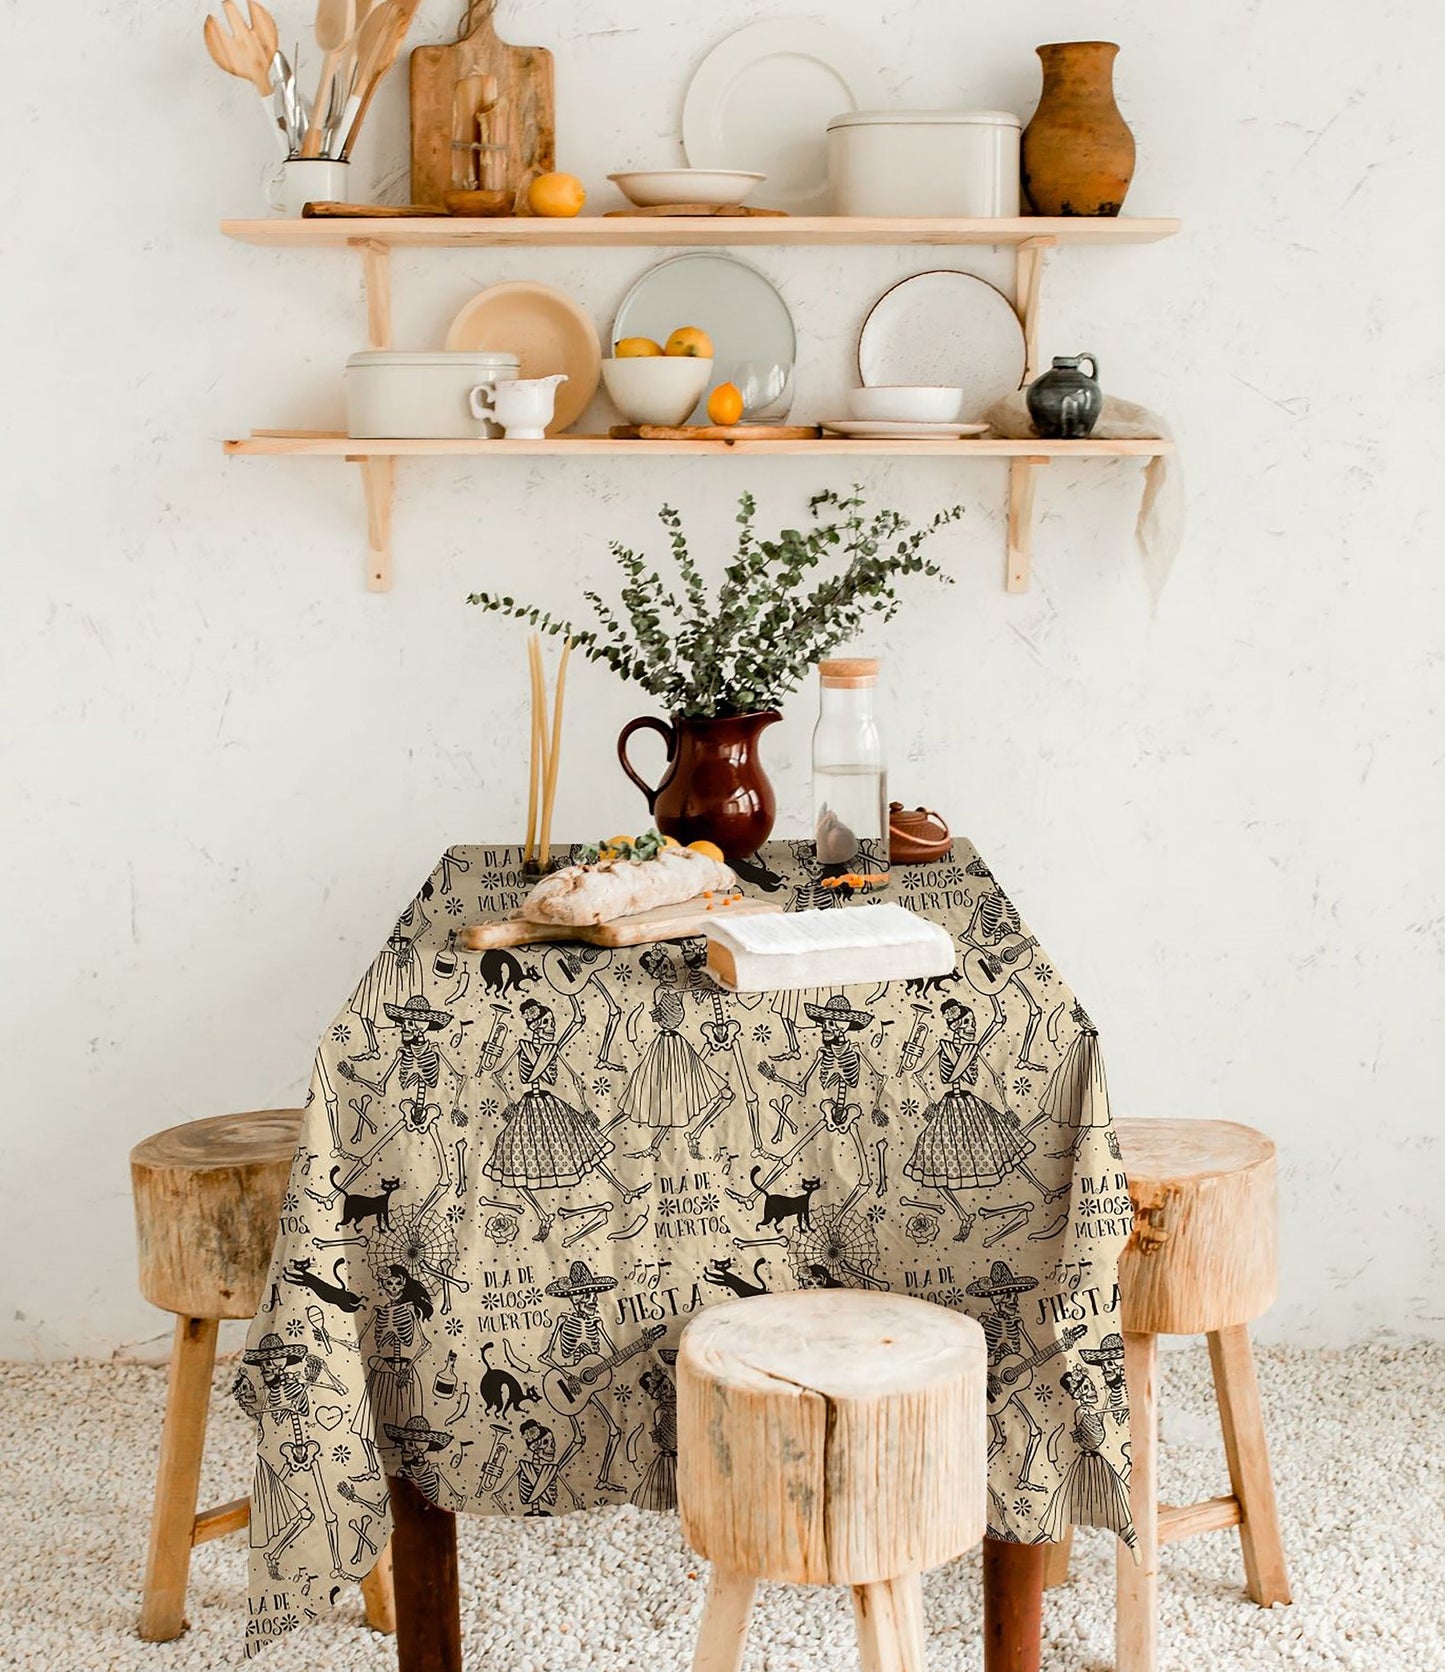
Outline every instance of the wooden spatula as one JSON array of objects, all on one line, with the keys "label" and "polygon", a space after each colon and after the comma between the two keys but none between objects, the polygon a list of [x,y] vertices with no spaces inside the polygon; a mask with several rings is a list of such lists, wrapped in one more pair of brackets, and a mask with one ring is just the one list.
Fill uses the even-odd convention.
[{"label": "wooden spatula", "polygon": [[301,150],[302,157],[313,158],[320,154],[326,113],[330,108],[333,82],[355,32],[355,0],[318,0],[314,29],[317,44],[324,54],[321,72],[312,107],[311,116]]},{"label": "wooden spatula", "polygon": [[344,135],[340,157],[348,160],[376,89],[396,59],[421,0],[381,0],[365,21],[368,31],[375,25],[377,31],[369,53],[365,58],[359,45],[357,74],[352,95],[338,130]]},{"label": "wooden spatula", "polygon": [[229,33],[214,16],[207,16],[202,33],[212,60],[225,72],[249,81],[265,103],[268,124],[277,135],[282,155],[289,155],[289,145],[284,125],[275,113],[273,102],[274,89],[271,68],[277,49],[277,29],[273,18],[257,0],[252,0],[249,19],[243,15],[234,0],[223,0],[223,9],[229,28]]}]

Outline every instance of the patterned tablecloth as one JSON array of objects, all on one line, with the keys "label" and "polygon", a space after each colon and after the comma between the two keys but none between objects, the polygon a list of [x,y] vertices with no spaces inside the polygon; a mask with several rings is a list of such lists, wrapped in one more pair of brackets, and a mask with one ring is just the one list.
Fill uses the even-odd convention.
[{"label": "patterned tablecloth", "polygon": [[[461,1512],[543,1515],[629,1501],[659,1511],[675,1502],[675,1344],[688,1317],[711,1300],[803,1286],[888,1288],[973,1314],[990,1343],[990,1533],[1014,1541],[1055,1540],[1069,1524],[1106,1525],[1129,1538],[1127,1420],[1115,1268],[1133,1218],[1113,1132],[1097,1036],[1081,1007],[973,847],[960,841],[944,861],[897,871],[886,895],[948,927],[960,950],[956,974],[927,981],[744,997],[721,992],[705,974],[702,939],[613,952],[572,945],[471,954],[456,950],[456,931],[479,914],[510,908],[524,892],[517,848],[466,845],[444,854],[322,1041],[264,1303],[252,1327],[234,1395],[256,1424],[248,1653],[312,1618],[369,1570],[390,1532],[385,1473],[405,1475],[432,1501]],[[791,909],[848,903],[821,884],[810,843],[772,843],[743,872],[748,890],[780,891]]]}]

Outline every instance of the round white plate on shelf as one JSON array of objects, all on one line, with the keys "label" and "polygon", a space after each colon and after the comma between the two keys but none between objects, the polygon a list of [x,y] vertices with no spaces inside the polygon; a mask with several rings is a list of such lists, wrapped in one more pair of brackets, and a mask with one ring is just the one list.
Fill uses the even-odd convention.
[{"label": "round white plate on shelf", "polygon": [[[613,323],[611,342],[642,335],[662,344],[676,328],[695,325],[708,333],[715,347],[711,387],[732,381],[743,395],[746,420],[775,420],[786,416],[791,399],[796,337],[790,312],[781,295],[764,275],[730,255],[707,251],[684,254],[659,263],[642,276],[623,299]],[[705,397],[695,411],[693,422],[705,422]]]},{"label": "round white plate on shelf", "polygon": [[803,19],[754,24],[722,40],[703,61],[688,87],[683,114],[683,141],[689,164],[694,168],[756,170],[768,177],[753,199],[756,205],[806,215],[829,214],[831,207],[827,160],[827,124],[836,114],[888,103],[873,52],[838,29]]},{"label": "round white plate on shelf", "polygon": [[600,379],[601,349],[597,331],[589,316],[564,291],[528,280],[497,284],[478,293],[456,314],[444,343],[447,350],[513,351],[519,358],[521,380],[562,373],[568,380],[557,388],[553,420],[547,427],[547,435],[557,434],[576,422],[592,398]]},{"label": "round white plate on shelf", "polygon": [[982,419],[994,403],[1021,387],[1027,356],[1023,327],[1011,303],[997,288],[969,273],[936,269],[902,280],[879,298],[865,320],[858,339],[859,380],[865,385],[946,384],[964,389],[961,418]]},{"label": "round white plate on shelf", "polygon": [[843,419],[825,420],[821,423],[825,431],[853,439],[960,439],[979,436],[987,432],[990,426],[982,422],[957,423],[868,421]]}]

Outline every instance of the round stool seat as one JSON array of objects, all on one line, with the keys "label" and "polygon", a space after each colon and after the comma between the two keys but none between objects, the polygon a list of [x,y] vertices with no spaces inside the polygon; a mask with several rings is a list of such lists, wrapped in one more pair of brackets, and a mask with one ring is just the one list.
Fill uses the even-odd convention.
[{"label": "round stool seat", "polygon": [[1134,1334],[1208,1334],[1258,1318],[1274,1303],[1278,1289],[1276,1151],[1273,1142],[1255,1129],[1223,1120],[1116,1120],[1115,1130],[1136,1216],[1135,1230],[1120,1260],[1122,1328]]},{"label": "round stool seat", "polygon": [[300,1133],[302,1110],[286,1109],[223,1115],[183,1124],[148,1137],[135,1146],[130,1157],[137,1229],[141,1291],[152,1304],[183,1317],[249,1319],[255,1314],[264,1289],[283,1199]]},{"label": "round stool seat", "polygon": [[781,1582],[861,1586],[920,1572],[952,1559],[981,1539],[986,1523],[985,1339],[976,1321],[941,1307],[879,1291],[804,1291],[709,1305],[684,1330],[678,1361],[678,1496],[684,1534],[691,1546],[723,1571]]}]

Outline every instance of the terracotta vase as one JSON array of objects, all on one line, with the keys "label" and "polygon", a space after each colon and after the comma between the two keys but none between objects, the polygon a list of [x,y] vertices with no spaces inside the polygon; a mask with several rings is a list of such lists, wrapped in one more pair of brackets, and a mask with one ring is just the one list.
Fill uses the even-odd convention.
[{"label": "terracotta vase", "polygon": [[[729,861],[752,855],[771,833],[776,813],[775,795],[758,759],[757,740],[763,729],[782,718],[778,712],[769,710],[722,718],[700,718],[674,715],[670,724],[651,716],[634,719],[624,727],[618,738],[618,757],[627,776],[642,790],[659,831],[684,843],[704,839],[715,843]],[[657,730],[667,745],[667,768],[657,787],[648,785],[633,768],[627,757],[627,742],[636,731]]]},{"label": "terracotta vase", "polygon": [[1037,47],[1043,69],[1043,88],[1039,104],[1022,137],[1022,185],[1035,213],[1044,216],[1118,216],[1131,181],[1135,162],[1135,141],[1115,102],[1112,77],[1118,45],[1107,42],[1065,42]]}]

